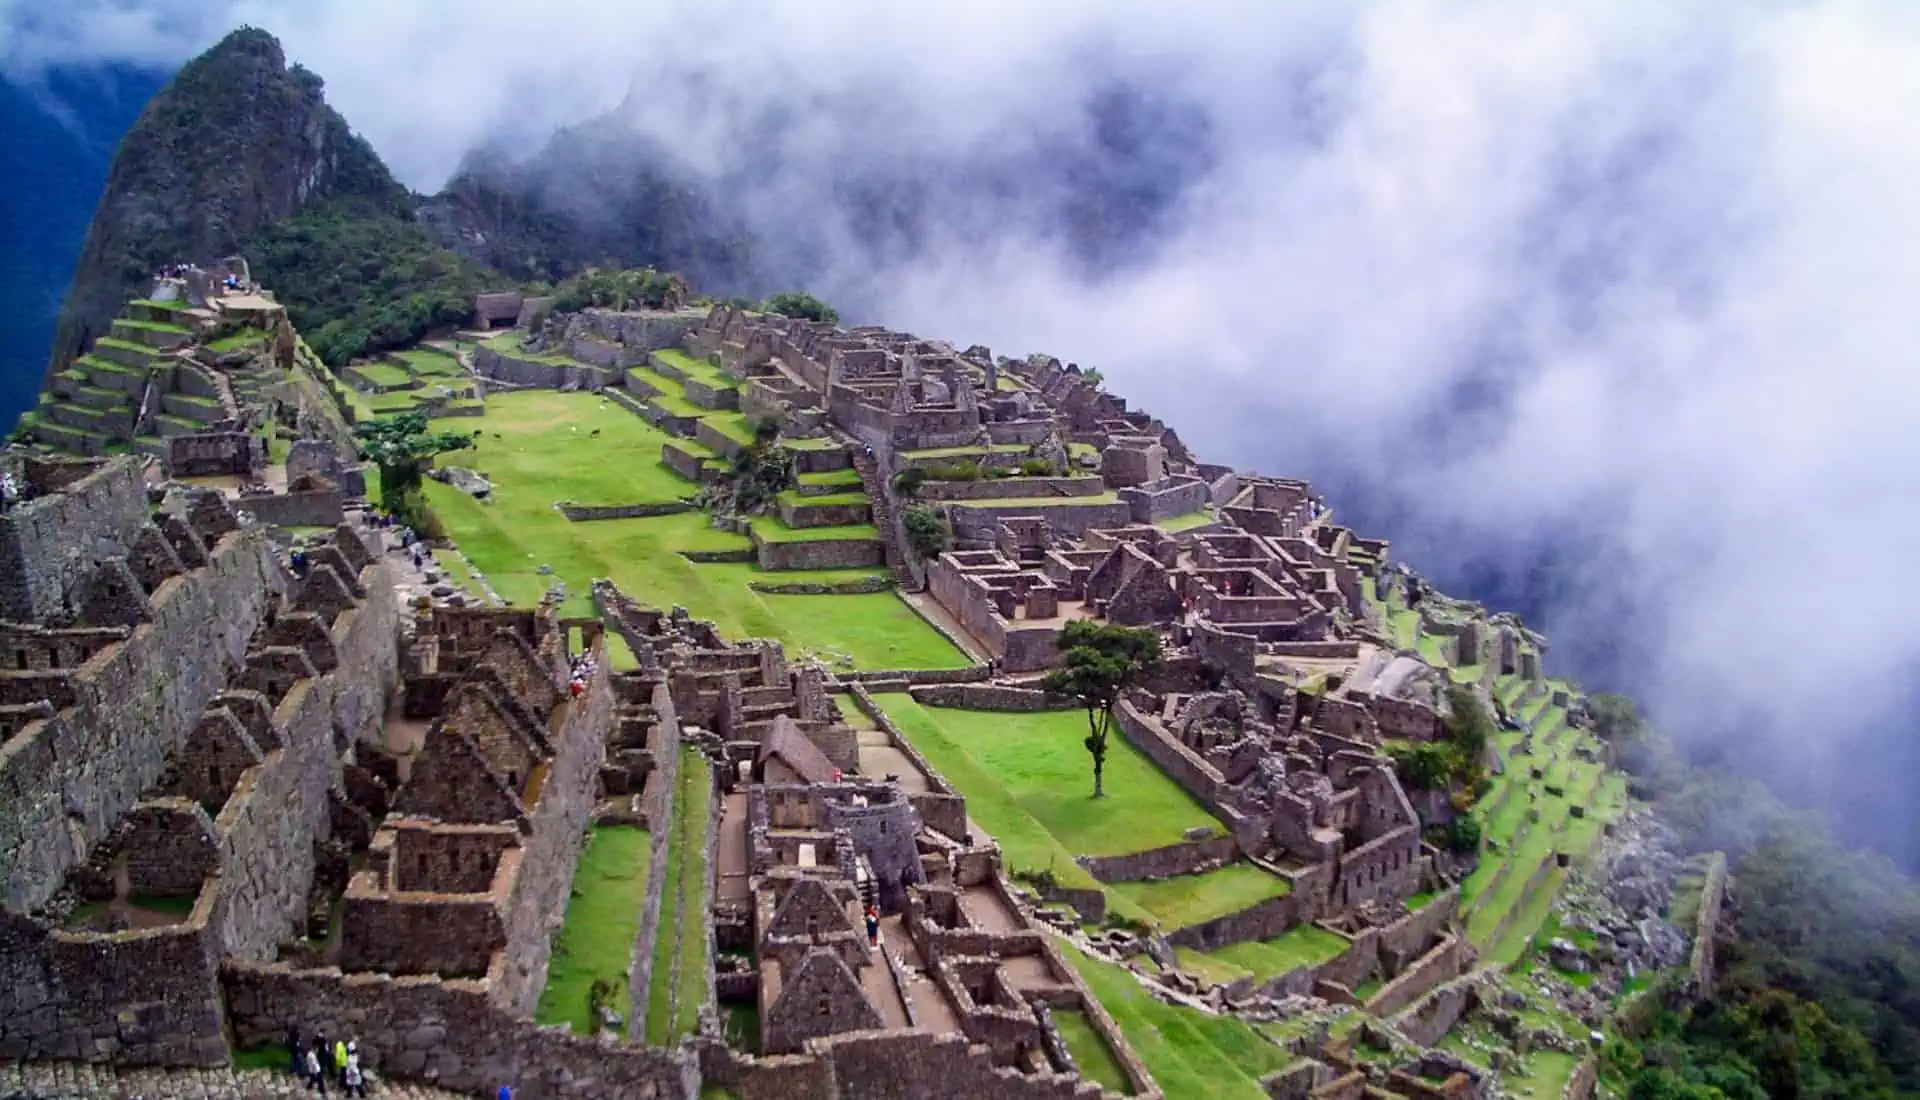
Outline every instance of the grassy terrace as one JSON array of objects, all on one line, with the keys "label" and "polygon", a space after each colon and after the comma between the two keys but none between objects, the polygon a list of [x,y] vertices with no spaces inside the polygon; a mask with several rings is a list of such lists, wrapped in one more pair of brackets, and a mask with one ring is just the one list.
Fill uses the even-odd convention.
[{"label": "grassy terrace", "polygon": [[417,375],[431,375],[457,377],[465,374],[459,360],[455,357],[425,350],[411,349],[393,353],[404,362],[408,370]]},{"label": "grassy terrace", "polygon": [[1132,1091],[1120,1064],[1108,1044],[1094,1029],[1085,1012],[1080,1009],[1056,1009],[1051,1014],[1063,1041],[1083,1076],[1116,1093],[1129,1096]]},{"label": "grassy terrace", "polygon": [[[799,528],[789,528],[775,516],[763,516],[752,519],[752,531],[764,541],[776,543],[864,539],[877,541],[881,536],[878,529],[871,524],[863,524]],[[860,495],[855,502],[863,502],[867,499]],[[824,498],[830,501],[837,498]]]},{"label": "grassy terrace", "polygon": [[494,481],[493,503],[485,504],[438,482],[428,481],[424,489],[448,532],[502,597],[524,607],[536,603],[552,579],[537,572],[545,564],[569,586],[568,615],[590,615],[589,586],[596,577],[610,577],[632,596],[660,607],[685,606],[696,616],[713,620],[729,637],[780,639],[795,656],[804,651],[845,656],[862,668],[959,668],[966,658],[892,593],[838,596],[761,594],[748,587],[752,582],[833,583],[886,575],[882,568],[765,573],[749,563],[693,563],[681,551],[750,551],[748,538],[712,528],[702,513],[572,524],[552,508],[563,497],[586,505],[675,500],[697,488],[657,461],[660,445],[671,438],[627,411],[588,394],[530,390],[490,396],[483,416],[435,422],[453,430],[482,430],[479,448],[453,460],[483,470]]},{"label": "grassy terrace", "polygon": [[1349,940],[1310,923],[1296,927],[1277,937],[1262,941],[1238,943],[1203,954],[1215,961],[1238,969],[1262,981],[1285,974],[1302,967],[1322,965],[1343,953],[1349,947]]},{"label": "grassy terrace", "polygon": [[737,412],[719,412],[704,416],[702,420],[728,439],[743,446],[751,446],[755,440],[752,427],[744,414]]},{"label": "grassy terrace", "polygon": [[1290,882],[1250,863],[1236,862],[1206,873],[1174,876],[1152,881],[1118,883],[1109,887],[1156,916],[1165,928],[1178,928],[1199,923],[1240,910],[1265,900],[1290,893]]},{"label": "grassy terrace", "polygon": [[864,492],[843,493],[812,496],[804,496],[796,490],[783,490],[778,495],[779,503],[800,506],[839,506],[868,504],[869,500]]},{"label": "grassy terrace", "polygon": [[[1051,873],[1062,885],[1087,889],[1101,888],[1073,857],[1120,855],[1179,843],[1187,829],[1202,826],[1220,830],[1219,823],[1197,802],[1122,738],[1110,742],[1105,778],[1106,798],[1092,800],[1090,759],[1080,743],[1085,736],[1085,714],[1079,710],[1014,714],[921,706],[905,693],[882,693],[875,698],[929,763],[968,798],[968,815],[1000,844],[1011,870]],[[1205,883],[1142,893],[1174,914],[1237,908],[1230,901],[1254,893],[1243,874],[1215,872]],[[1108,891],[1110,908],[1134,919],[1161,923],[1161,917],[1117,887]]]},{"label": "grassy terrace", "polygon": [[1215,513],[1209,510],[1202,510],[1161,521],[1155,525],[1170,533],[1177,533],[1205,526],[1216,521],[1217,517]]},{"label": "grassy terrace", "polygon": [[412,375],[402,368],[387,363],[369,362],[355,365],[350,369],[377,385],[391,387],[402,387],[411,385],[414,380]]},{"label": "grassy terrace", "polygon": [[215,353],[226,353],[262,345],[268,340],[268,334],[262,330],[249,326],[231,335],[212,341],[206,346]]},{"label": "grassy terrace", "polygon": [[737,389],[740,383],[722,369],[703,359],[697,357],[684,349],[670,348],[653,353],[664,363],[691,378],[718,389]]},{"label": "grassy terrace", "polygon": [[[1207,1097],[1216,1100],[1266,1100],[1260,1079],[1291,1064],[1293,1057],[1238,1018],[1210,1014],[1156,1000],[1129,971],[1081,953],[1069,943],[1060,942],[1061,952],[1115,1021],[1125,1038],[1147,1067],[1164,1094],[1170,1097]],[[1091,1068],[1082,1060],[1083,1071]]]},{"label": "grassy terrace", "polygon": [[190,334],[192,330],[186,326],[168,322],[139,321],[122,317],[116,319],[115,323],[132,329],[147,331],[184,335]]},{"label": "grassy terrace", "polygon": [[1061,497],[1006,498],[953,501],[953,505],[965,508],[1002,508],[1014,506],[1030,507],[1035,506],[1047,507],[1110,504],[1119,502],[1117,492],[1104,491],[1099,493],[1083,496]]},{"label": "grassy terrace", "polygon": [[970,446],[963,446],[905,451],[899,452],[902,458],[908,460],[932,460],[974,457],[983,457],[991,453],[1006,454],[1014,454],[1025,453],[1028,448],[1026,444],[993,444],[988,447]]},{"label": "grassy terrace", "polygon": [[579,1034],[592,1032],[588,994],[595,979],[604,980],[615,986],[614,1010],[631,1019],[631,993],[627,977],[645,899],[649,856],[649,835],[633,826],[593,826],[576,870],[571,895],[535,1018],[540,1025],[566,1024]]},{"label": "grassy terrace", "polygon": [[648,995],[645,1031],[648,1044],[668,1046],[694,1031],[699,1010],[711,997],[712,960],[707,957],[705,927],[710,918],[705,859],[706,828],[710,810],[711,768],[705,756],[691,747],[682,750],[673,814],[675,834],[667,845],[668,857]]},{"label": "grassy terrace", "polygon": [[858,471],[849,467],[844,469],[815,473],[802,473],[797,475],[798,484],[811,487],[859,487],[861,483]]}]

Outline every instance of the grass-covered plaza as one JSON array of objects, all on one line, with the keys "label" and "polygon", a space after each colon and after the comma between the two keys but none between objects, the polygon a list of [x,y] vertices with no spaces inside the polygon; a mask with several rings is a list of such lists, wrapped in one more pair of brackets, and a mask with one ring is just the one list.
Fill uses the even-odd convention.
[{"label": "grass-covered plaza", "polygon": [[[881,569],[764,572],[749,562],[693,562],[681,552],[749,551],[750,539],[711,527],[707,516],[698,512],[632,519],[571,522],[554,507],[560,501],[593,506],[670,502],[690,497],[699,487],[660,463],[660,445],[672,438],[611,401],[586,393],[523,391],[489,395],[484,416],[435,421],[440,430],[478,431],[477,448],[445,457],[447,464],[472,466],[493,482],[492,502],[482,502],[439,482],[426,483],[428,498],[448,534],[502,597],[522,606],[536,602],[556,578],[568,585],[568,614],[589,614],[588,590],[593,578],[609,577],[635,598],[662,608],[685,606],[694,616],[711,619],[728,637],[779,639],[794,655],[817,654],[830,664],[866,668],[959,668],[966,657],[890,591],[852,595],[788,595],[757,592],[752,584],[834,583],[885,576]],[[790,538],[774,516],[760,522]]]}]

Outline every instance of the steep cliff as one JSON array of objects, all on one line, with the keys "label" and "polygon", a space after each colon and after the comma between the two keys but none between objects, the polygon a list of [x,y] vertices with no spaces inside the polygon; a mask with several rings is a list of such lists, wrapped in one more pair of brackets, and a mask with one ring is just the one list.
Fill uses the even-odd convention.
[{"label": "steep cliff", "polygon": [[321,79],[297,65],[289,66],[279,42],[264,31],[243,27],[185,66],[149,104],[121,142],[87,237],[54,337],[50,372],[62,369],[94,338],[105,333],[127,299],[138,293],[157,268],[173,262],[204,261],[241,251],[264,226],[328,199],[350,200],[371,215],[407,216],[410,198],[371,149],[323,99]]}]

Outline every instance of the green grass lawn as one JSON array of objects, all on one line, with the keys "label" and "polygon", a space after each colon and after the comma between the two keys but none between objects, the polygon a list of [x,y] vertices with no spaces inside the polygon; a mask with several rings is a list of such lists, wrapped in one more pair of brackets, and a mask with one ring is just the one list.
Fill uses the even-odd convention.
[{"label": "green grass lawn", "polygon": [[706,826],[710,808],[711,768],[705,756],[689,746],[682,751],[673,815],[675,834],[670,844],[663,898],[655,940],[645,1031],[649,1044],[668,1047],[695,1029],[699,1009],[710,999],[712,960],[707,957],[705,927],[709,920],[705,859]]},{"label": "green grass lawn", "polygon": [[539,489],[547,504],[564,499],[588,506],[676,500],[691,494],[699,488],[659,462],[660,444],[671,438],[625,409],[590,394],[527,390],[489,396],[482,417],[452,418],[435,425],[446,430],[481,430],[477,448],[455,454],[445,461],[478,468],[501,484]]},{"label": "green grass lawn", "polygon": [[1112,491],[1105,491],[1085,496],[1061,497],[1006,498],[954,501],[950,503],[958,507],[973,508],[1000,508],[1016,506],[1029,507],[1049,507],[1111,504],[1119,501],[1117,493]]},{"label": "green grass lawn", "polygon": [[902,458],[908,460],[932,460],[968,457],[984,457],[991,453],[1006,454],[1023,453],[1028,449],[1026,444],[1009,443],[1005,444],[994,444],[989,447],[965,446],[926,449],[900,452]]},{"label": "green grass lawn", "polygon": [[1201,510],[1161,521],[1155,525],[1170,533],[1177,533],[1202,527],[1212,523],[1217,519],[1216,514],[1208,510]]},{"label": "green grass lawn", "polygon": [[406,364],[407,369],[417,375],[442,376],[461,376],[465,373],[457,357],[419,349],[410,349],[393,353]]},{"label": "green grass lawn", "polygon": [[801,507],[812,507],[862,505],[869,503],[869,499],[863,491],[812,496],[802,496],[797,489],[788,489],[780,492],[776,497],[780,504]]},{"label": "green grass lawn", "polygon": [[764,541],[773,543],[864,539],[875,540],[881,537],[878,529],[871,524],[794,528],[788,527],[775,516],[760,516],[752,519],[752,530]]},{"label": "green grass lawn", "polygon": [[215,353],[225,353],[263,344],[268,340],[267,334],[262,330],[249,326],[233,334],[212,341],[206,346]]},{"label": "green grass lawn", "polygon": [[1312,924],[1303,924],[1269,940],[1235,944],[1206,953],[1211,957],[1248,971],[1261,982],[1305,966],[1316,966],[1332,960],[1348,948],[1350,942],[1340,936]]},{"label": "green grass lawn", "polygon": [[702,420],[711,426],[722,435],[743,446],[751,446],[755,440],[752,427],[744,414],[737,412],[721,412],[703,416]]},{"label": "green grass lawn", "polygon": [[[1192,797],[1134,747],[1116,734],[1109,741],[1104,780],[1106,797],[1094,800],[1091,789],[1091,759],[1081,743],[1086,735],[1086,714],[1080,709],[1032,713],[1009,713],[920,706],[904,695],[884,695],[884,709],[911,734],[932,729],[943,753],[950,748],[962,752],[993,774],[1027,812],[1077,855],[1108,856],[1137,852],[1179,843],[1187,829],[1204,826],[1220,833],[1223,826]],[[941,762],[928,754],[937,769]]]},{"label": "green grass lawn", "polygon": [[1084,1010],[1062,1008],[1053,1010],[1051,1014],[1062,1040],[1084,1078],[1095,1082],[1104,1088],[1122,1095],[1131,1095],[1132,1091],[1122,1067],[1107,1043],[1093,1027]]},{"label": "green grass lawn", "polygon": [[625,1018],[631,1017],[631,992],[627,979],[645,897],[649,855],[649,835],[638,827],[593,826],[575,873],[571,895],[549,967],[548,980],[534,1017],[540,1025],[566,1024],[579,1034],[591,1033],[588,993],[596,978],[615,985],[614,1009]]},{"label": "green grass lawn", "polygon": [[1081,953],[1069,943],[1060,942],[1060,951],[1113,1019],[1167,1097],[1207,1097],[1216,1100],[1265,1100],[1267,1094],[1258,1081],[1292,1063],[1294,1057],[1239,1019],[1169,1004],[1154,998],[1129,971]]},{"label": "green grass lawn", "polygon": [[1288,880],[1247,862],[1235,862],[1205,873],[1173,876],[1157,880],[1113,884],[1110,889],[1124,895],[1159,919],[1163,927],[1173,929],[1196,924],[1246,908],[1264,900],[1290,893],[1291,886]]},{"label": "green grass lawn", "polygon": [[814,473],[802,473],[797,475],[797,481],[800,485],[816,487],[834,486],[859,487],[861,483],[858,471],[849,467],[844,469]]},{"label": "green grass lawn", "polygon": [[407,386],[413,382],[413,377],[406,370],[388,363],[373,362],[354,365],[351,370],[377,385],[391,387]]},{"label": "green grass lawn", "polygon": [[664,363],[682,372],[687,376],[715,388],[730,389],[738,388],[739,382],[723,370],[704,359],[699,358],[684,349],[672,348],[653,353]]}]

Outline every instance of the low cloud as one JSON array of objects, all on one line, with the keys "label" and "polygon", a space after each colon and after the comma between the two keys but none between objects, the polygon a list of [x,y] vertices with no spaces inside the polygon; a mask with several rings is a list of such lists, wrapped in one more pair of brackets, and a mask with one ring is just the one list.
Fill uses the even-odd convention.
[{"label": "low cloud", "polygon": [[[206,0],[3,6],[7,72],[93,59],[180,60],[241,21],[266,27],[329,83],[330,98],[414,187],[433,191],[476,144],[530,152],[552,129],[613,110],[703,174],[758,182],[745,205],[761,234],[803,236],[820,254],[809,284],[860,317],[1013,355],[1044,350],[1103,370],[1112,388],[1164,417],[1208,458],[1340,485],[1435,578],[1504,574],[1510,592],[1543,560],[1557,571],[1544,625],[1570,650],[1592,637],[1674,730],[1726,744],[1835,804],[1854,836],[1920,836],[1911,797],[1894,785],[1918,763],[1909,685],[1920,658],[1920,593],[1899,567],[1920,536],[1920,331],[1903,296],[1920,282],[1920,12],[1901,4],[1421,3],[1320,6],[964,3],[696,3]],[[1183,111],[1131,154],[1164,158],[1169,187],[1123,255],[1095,267],[1036,216],[1070,170],[982,196],[959,185],[904,249],[877,254],[837,218],[844,181],[928,163],[944,172],[1009,148],[1092,149],[1085,105],[1117,84]],[[743,150],[738,135],[777,109],[785,121]]]}]

